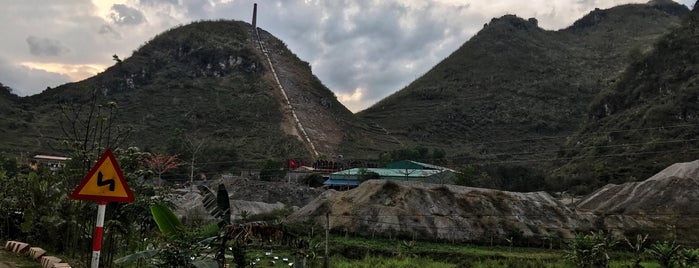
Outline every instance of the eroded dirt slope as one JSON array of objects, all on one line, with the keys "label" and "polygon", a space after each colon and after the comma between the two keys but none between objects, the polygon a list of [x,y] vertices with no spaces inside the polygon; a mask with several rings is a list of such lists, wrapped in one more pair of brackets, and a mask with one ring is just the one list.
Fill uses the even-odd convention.
[{"label": "eroded dirt slope", "polygon": [[638,231],[652,234],[656,239],[669,239],[697,243],[699,236],[696,231],[696,225],[699,221],[699,160],[691,162],[677,163],[670,166],[644,181],[619,184],[610,184],[592,193],[578,202],[577,207],[580,213],[589,213],[597,216],[600,227],[622,233],[628,233]]},{"label": "eroded dirt slope", "polygon": [[363,183],[357,188],[342,192],[331,190],[325,192],[318,198],[289,217],[290,221],[311,221],[320,224],[325,224],[325,214],[329,212],[331,228],[367,236],[377,235],[388,236],[402,235],[420,239],[448,241],[473,241],[486,242],[492,240],[503,241],[514,236],[527,237],[533,241],[553,237],[570,237],[573,230],[586,229],[590,226],[590,220],[577,218],[575,213],[544,192],[521,193],[457,186],[398,181],[371,180]]}]

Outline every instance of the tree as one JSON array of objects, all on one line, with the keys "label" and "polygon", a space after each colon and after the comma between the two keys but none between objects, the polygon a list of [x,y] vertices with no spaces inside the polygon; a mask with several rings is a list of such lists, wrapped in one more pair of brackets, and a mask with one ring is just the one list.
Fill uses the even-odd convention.
[{"label": "tree", "polygon": [[457,172],[454,177],[454,183],[458,185],[474,187],[476,186],[477,179],[477,172],[474,166],[467,164],[460,168]]},{"label": "tree", "polygon": [[[35,203],[33,208],[23,210],[30,214],[37,213],[42,216],[37,218],[25,217],[24,229],[31,235],[40,235],[39,239],[46,241],[45,237],[54,237],[41,232],[48,232],[66,237],[51,240],[59,241],[56,247],[70,249],[68,254],[76,254],[71,250],[83,248],[81,237],[93,229],[93,205],[86,202],[71,202],[64,193],[70,191],[78,179],[84,175],[106,148],[112,149],[118,157],[124,155],[134,156],[142,154],[135,149],[119,150],[131,132],[131,128],[118,123],[119,107],[115,101],[105,101],[97,88],[86,91],[72,102],[62,104],[60,113],[57,120],[65,140],[64,144],[71,152],[71,161],[67,162],[67,167],[55,175],[49,174],[40,174],[40,185],[46,185],[46,190],[41,191],[45,197]],[[111,260],[117,250],[124,250],[137,234],[144,234],[144,229],[136,231],[135,228],[147,226],[131,224],[141,214],[138,208],[139,201],[132,204],[110,204],[110,217],[105,218],[103,256],[104,260]],[[140,157],[137,165],[122,165],[125,176],[132,179],[140,175],[141,165]],[[54,198],[50,191],[57,191],[61,194]],[[111,267],[111,261],[106,261],[104,267]],[[66,224],[57,225],[60,220]],[[55,213],[60,216],[51,217]]]},{"label": "tree", "polygon": [[145,159],[145,163],[148,168],[156,173],[159,180],[162,180],[162,174],[175,169],[179,167],[184,165],[184,163],[178,161],[178,155],[169,155],[157,153],[151,155]]},{"label": "tree", "polygon": [[444,149],[438,148],[433,148],[432,155],[432,159],[436,161],[442,161],[446,157],[446,153]]},{"label": "tree", "polygon": [[7,176],[11,177],[15,175],[16,175],[19,170],[17,162],[15,158],[13,158],[7,157],[1,154],[0,155],[0,170],[4,170],[5,171]]},{"label": "tree", "polygon": [[207,143],[207,138],[201,135],[198,131],[188,132],[179,128],[176,135],[174,139],[170,140],[169,150],[173,153],[177,153],[188,159],[190,166],[190,185],[194,184],[193,182],[195,166],[196,161],[200,153],[204,150]]},{"label": "tree", "polygon": [[262,180],[269,181],[275,179],[283,178],[286,173],[283,168],[283,162],[275,160],[267,160],[264,165],[260,172],[260,179]]},{"label": "tree", "polygon": [[88,92],[86,103],[68,103],[61,105],[61,114],[58,119],[60,128],[69,148],[74,151],[73,157],[77,157],[83,164],[84,171],[87,171],[92,165],[92,161],[96,159],[104,149],[109,148],[115,150],[121,146],[131,132],[130,128],[115,124],[119,114],[119,108],[116,102],[110,101],[105,104],[101,104],[98,92],[95,88]]},{"label": "tree", "polygon": [[322,186],[324,182],[323,177],[322,175],[315,173],[314,173],[307,176],[303,179],[304,184],[308,185],[310,187],[318,187]]}]

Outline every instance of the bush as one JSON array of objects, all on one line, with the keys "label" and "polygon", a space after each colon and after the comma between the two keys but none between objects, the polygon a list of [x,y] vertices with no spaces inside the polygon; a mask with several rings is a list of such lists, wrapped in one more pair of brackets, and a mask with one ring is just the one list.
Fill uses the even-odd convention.
[{"label": "bush", "polygon": [[610,235],[601,231],[596,233],[586,234],[579,233],[569,245],[569,248],[565,254],[566,259],[578,267],[609,267],[610,259],[609,252],[618,242]]},{"label": "bush", "polygon": [[646,252],[662,266],[660,267],[669,268],[673,265],[677,261],[679,250],[680,252],[680,246],[675,244],[674,242],[670,243],[666,241],[662,242],[657,242],[650,247]]},{"label": "bush", "polygon": [[274,179],[279,179],[283,178],[286,174],[285,170],[283,168],[283,163],[280,161],[272,160],[268,160],[267,162],[266,160],[264,167],[261,169],[260,174],[260,178],[261,180],[270,181]]},{"label": "bush", "polygon": [[324,180],[322,176],[322,175],[313,173],[307,176],[303,179],[303,183],[311,187],[319,187],[323,186]]}]

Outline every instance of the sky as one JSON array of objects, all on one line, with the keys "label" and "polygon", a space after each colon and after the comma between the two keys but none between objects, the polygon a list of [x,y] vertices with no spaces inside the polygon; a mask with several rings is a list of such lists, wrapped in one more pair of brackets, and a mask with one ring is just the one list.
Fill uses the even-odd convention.
[{"label": "sky", "polygon": [[[324,0],[288,0],[284,1],[252,0],[3,0],[0,16],[0,83],[12,88],[15,95],[24,96],[36,94],[50,87],[81,80],[94,75],[114,64],[112,55],[116,54],[122,59],[128,58],[135,50],[161,32],[193,21],[227,19],[251,21],[253,3],[258,2],[257,24],[286,43],[293,53],[311,64],[314,73],[349,110],[356,112],[365,109],[385,97],[405,87],[457,49],[494,17],[513,14],[523,18],[537,18],[541,27],[548,30],[558,30],[566,27],[595,8],[609,8],[621,4],[647,1],[627,0],[460,0]],[[682,0],[678,2],[691,8],[696,0]]]}]

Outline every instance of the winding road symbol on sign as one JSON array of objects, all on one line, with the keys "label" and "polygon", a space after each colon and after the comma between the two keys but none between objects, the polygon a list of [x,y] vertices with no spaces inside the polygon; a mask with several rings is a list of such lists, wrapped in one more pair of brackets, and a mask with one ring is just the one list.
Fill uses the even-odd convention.
[{"label": "winding road symbol on sign", "polygon": [[115,183],[114,179],[103,180],[103,175],[101,171],[99,172],[98,173],[97,182],[97,186],[104,186],[109,185],[109,191],[115,191]]}]

